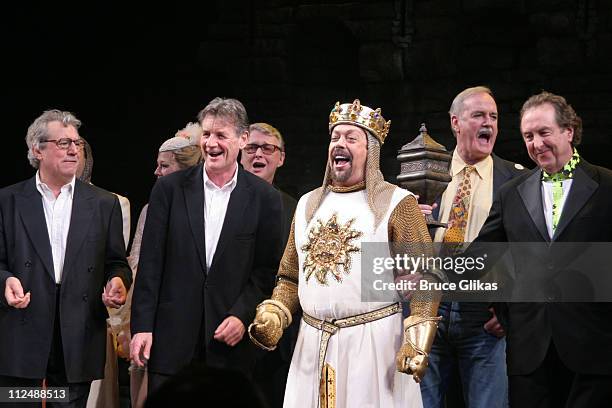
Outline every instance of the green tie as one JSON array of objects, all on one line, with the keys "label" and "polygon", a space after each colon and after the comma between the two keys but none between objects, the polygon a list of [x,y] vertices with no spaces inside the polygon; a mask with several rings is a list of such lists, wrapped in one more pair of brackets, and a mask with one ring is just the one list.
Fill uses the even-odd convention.
[{"label": "green tie", "polygon": [[546,173],[543,169],[542,174],[542,180],[548,182],[552,182],[552,193],[553,197],[552,212],[552,229],[554,234],[558,225],[561,213],[561,202],[563,195],[562,181],[573,178],[575,169],[580,160],[580,156],[574,147],[574,152],[569,162],[559,172],[552,174]]}]

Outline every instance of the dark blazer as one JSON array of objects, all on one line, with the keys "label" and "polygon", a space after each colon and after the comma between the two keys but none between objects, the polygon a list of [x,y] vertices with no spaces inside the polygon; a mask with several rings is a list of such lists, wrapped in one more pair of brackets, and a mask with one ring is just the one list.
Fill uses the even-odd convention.
[{"label": "dark blazer", "polygon": [[279,194],[270,184],[238,167],[237,183],[230,197],[224,222],[210,270],[206,268],[204,212],[203,166],[200,165],[159,179],[152,190],[144,232],[132,306],[131,333],[153,332],[153,344],[148,368],[154,373],[174,374],[197,357],[204,357],[210,366],[239,369],[248,373],[254,364],[255,350],[247,335],[233,348],[213,339],[214,331],[229,314],[238,317],[246,327],[252,322],[257,304],[271,295],[281,254],[281,202]]},{"label": "dark blazer", "polygon": [[[612,171],[592,165],[582,159],[578,166],[554,236],[551,240],[547,232],[542,202],[541,183],[541,169],[536,169],[509,182],[502,187],[493,204],[489,216],[478,237],[474,242],[547,242],[553,250],[555,242],[612,242],[612,215],[609,210],[612,205]],[[612,327],[609,321],[612,311],[612,303],[560,303],[552,293],[547,303],[508,303],[508,374],[523,375],[533,372],[542,362],[552,339],[556,346],[559,356],[566,366],[575,372],[587,374],[612,374]],[[517,279],[537,279],[533,272],[535,265],[542,265],[542,273],[549,272],[561,277],[572,255],[565,250],[545,257],[513,256]],[[547,282],[552,280],[546,277]]]},{"label": "dark blazer", "polygon": [[[103,288],[112,277],[121,277],[128,290],[131,283],[132,275],[125,258],[125,246],[122,231],[122,219],[120,205],[115,195],[92,185],[76,180],[73,198],[73,203],[60,291],[60,316],[62,341],[68,382],[85,382],[103,377],[106,345],[106,325],[107,311],[101,299]],[[7,277],[16,277],[20,280],[25,292],[31,291],[31,302],[24,310],[7,306],[3,292],[0,302],[0,375],[37,379],[44,378],[53,336],[56,305],[56,288],[52,255],[41,196],[36,187],[35,177],[0,190],[0,279],[3,291]]]},{"label": "dark blazer", "polygon": [[283,239],[282,244],[283,251],[286,245],[289,236],[294,215],[297,204],[297,200],[288,194],[278,188],[281,197],[282,213],[282,227],[281,225]]}]

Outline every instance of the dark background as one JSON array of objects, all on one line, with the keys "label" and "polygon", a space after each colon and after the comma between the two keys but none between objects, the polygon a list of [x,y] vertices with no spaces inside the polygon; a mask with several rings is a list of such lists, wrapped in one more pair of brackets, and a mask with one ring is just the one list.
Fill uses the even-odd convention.
[{"label": "dark background", "polygon": [[252,122],[265,121],[277,127],[286,139],[288,159],[277,175],[278,184],[296,197],[321,184],[328,142],[327,117],[335,101],[350,102],[356,97],[369,107],[381,107],[384,117],[392,120],[390,135],[383,148],[382,168],[387,180],[394,181],[399,169],[397,150],[417,136],[420,122],[426,122],[431,135],[451,150],[454,146],[447,111],[454,96],[464,88],[482,84],[490,86],[495,94],[500,114],[500,131],[494,152],[532,168],[518,132],[518,110],[527,97],[544,89],[565,96],[583,119],[585,129],[581,154],[590,162],[612,168],[612,142],[608,134],[612,121],[612,5],[604,0],[492,0],[299,1],[214,1],[183,5],[171,2],[156,6],[150,3],[142,6],[110,3],[71,5],[53,1],[40,5],[5,6],[0,18],[2,29],[2,95],[6,112],[2,147],[5,169],[0,176],[0,187],[11,184],[35,174],[26,159],[25,133],[30,123],[46,109],[72,110],[83,123],[79,133],[91,143],[95,161],[92,182],[131,199],[133,226],[153,184],[156,153],[160,144],[188,122],[215,96],[235,97],[244,102]]}]

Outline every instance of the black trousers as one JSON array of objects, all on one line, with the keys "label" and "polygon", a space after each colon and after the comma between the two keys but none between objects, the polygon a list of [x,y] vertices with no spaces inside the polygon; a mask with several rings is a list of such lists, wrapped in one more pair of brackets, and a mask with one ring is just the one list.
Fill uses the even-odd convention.
[{"label": "black trousers", "polygon": [[[532,373],[528,375],[509,375],[509,399],[511,408],[598,408],[610,407],[612,399],[612,375],[597,375],[576,373],[567,368],[560,359],[554,344],[551,340],[547,354],[542,364]],[[581,352],[577,349],[577,353]]]},{"label": "black trousers", "polygon": [[[46,401],[46,407],[51,408],[86,408],[91,382],[79,383],[69,383],[66,374],[60,326],[59,303],[60,289],[60,285],[57,285],[56,292],[56,304],[54,330],[51,348],[48,360],[46,374],[46,387],[68,387],[68,402],[56,402]],[[0,386],[5,387],[41,387],[44,379],[34,379],[4,376],[0,376]],[[15,404],[9,403],[0,404],[3,407],[12,407],[19,408],[40,407],[42,403],[28,403],[20,402]]]},{"label": "black trousers", "polygon": [[[204,340],[205,336],[205,315],[202,311],[202,318],[199,330],[198,331],[198,344],[196,348],[196,353],[191,364],[197,364],[206,365],[206,353]],[[148,378],[147,389],[147,397],[157,392],[161,386],[174,376],[171,374],[167,374],[159,373],[148,370],[147,374]]]}]

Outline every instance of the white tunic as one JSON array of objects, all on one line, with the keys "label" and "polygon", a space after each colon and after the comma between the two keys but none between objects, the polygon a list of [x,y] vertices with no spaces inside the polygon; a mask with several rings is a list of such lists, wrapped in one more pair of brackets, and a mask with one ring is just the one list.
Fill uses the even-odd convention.
[{"label": "white tunic", "polygon": [[[409,193],[397,187],[392,197],[390,208],[378,228],[374,229],[374,217],[368,205],[365,190],[347,193],[328,193],[308,224],[305,219],[305,207],[310,192],[300,199],[295,214],[295,241],[299,262],[299,301],[304,312],[319,319],[343,318],[378,309],[393,303],[361,302],[361,257],[359,251],[350,252],[351,266],[348,272],[341,265],[336,269],[342,278],[339,282],[330,272],[326,276],[326,284],[321,284],[313,272],[306,281],[305,263],[309,252],[302,248],[309,243],[309,232],[320,221],[325,225],[335,213],[339,227],[346,227],[349,220],[354,219],[349,228],[361,233],[360,237],[350,240],[335,240],[334,245],[347,248],[351,245],[360,248],[360,242],[388,242],[388,222],[390,214],[399,202]],[[395,359],[402,342],[402,317],[400,312],[391,316],[369,323],[341,329],[329,339],[325,362],[333,367],[336,377],[336,408],[397,407],[422,407],[420,389],[411,376],[396,371]],[[321,332],[302,321],[288,377],[284,403],[284,407],[318,407],[320,374],[318,368]]]}]

